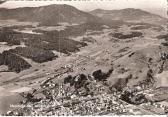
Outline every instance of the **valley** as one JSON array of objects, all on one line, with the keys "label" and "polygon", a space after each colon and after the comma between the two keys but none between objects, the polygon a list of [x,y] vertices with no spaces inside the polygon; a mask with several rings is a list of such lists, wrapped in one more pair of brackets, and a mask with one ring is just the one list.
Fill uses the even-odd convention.
[{"label": "valley", "polygon": [[[96,13],[101,11],[94,11],[90,13],[86,13],[68,5],[53,5],[44,7],[30,8],[23,8],[8,10],[0,9],[0,22],[2,22],[0,33],[0,90],[2,93],[0,96],[0,105],[6,105],[3,107],[0,106],[0,114],[15,115],[72,115],[120,115],[153,114],[158,114],[157,110],[152,109],[150,110],[146,109],[164,101],[167,103],[167,95],[161,97],[157,96],[159,88],[168,90],[162,79],[167,78],[168,63],[167,28],[162,21],[168,20],[157,15],[151,14],[145,11],[134,9],[128,9],[123,14],[136,19],[125,21],[121,21],[117,15],[120,11],[112,11],[116,14],[111,15],[113,19],[106,17],[103,19],[100,15]],[[138,12],[140,18],[148,17],[142,22],[135,22],[132,20],[138,20],[133,16],[132,12]],[[51,9],[56,11],[50,18],[44,17]],[[15,105],[20,104],[28,110],[26,112],[22,107],[12,108],[11,104]],[[163,115],[168,111],[166,106],[159,112]],[[80,104],[86,108],[82,114]],[[13,97],[8,104],[6,97]],[[40,106],[48,104],[47,109]],[[105,17],[111,11],[103,13]],[[1,12],[9,14],[5,17]],[[93,107],[88,113],[87,111],[89,107]],[[151,97],[159,101],[157,102],[152,100]],[[18,17],[11,14],[13,11]],[[67,14],[68,9],[73,10]],[[29,19],[28,15],[33,15]],[[80,17],[76,21],[75,17]],[[58,15],[62,15],[58,19]],[[126,106],[130,106],[128,110]],[[26,11],[27,15],[24,15]],[[157,21],[151,19],[157,19]],[[152,96],[149,96],[150,92]],[[132,99],[129,98],[131,95]]]}]

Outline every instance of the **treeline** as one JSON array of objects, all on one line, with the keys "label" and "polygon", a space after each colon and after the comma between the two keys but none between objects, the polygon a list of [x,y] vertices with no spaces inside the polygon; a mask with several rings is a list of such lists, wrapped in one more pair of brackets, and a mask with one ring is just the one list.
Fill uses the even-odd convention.
[{"label": "treeline", "polygon": [[149,25],[141,25],[139,26],[131,27],[131,30],[137,30],[148,29],[152,27]]},{"label": "treeline", "polygon": [[164,39],[166,41],[161,44],[164,46],[168,46],[168,34],[163,34],[165,35],[159,35],[155,38],[160,39]]},{"label": "treeline", "polygon": [[126,39],[135,37],[139,37],[143,36],[143,33],[139,32],[131,32],[130,34],[126,34],[118,33],[111,33],[110,35],[116,38],[121,39]]},{"label": "treeline", "polygon": [[168,34],[164,34],[166,35],[159,35],[155,38],[162,39],[166,39],[164,40],[168,41]]},{"label": "treeline", "polygon": [[9,29],[4,28],[0,30],[0,42],[7,42],[7,44],[12,45],[20,45],[20,36],[19,38],[20,34],[20,33],[14,31]]},{"label": "treeline", "polygon": [[17,72],[18,73],[23,70],[27,69],[31,67],[31,65],[22,58],[19,56],[13,53],[8,51],[4,51],[1,55],[0,53],[0,65],[7,65],[8,67],[8,71]]},{"label": "treeline", "polygon": [[140,30],[147,29],[151,28],[157,31],[165,30],[164,29],[162,26],[150,24],[146,24],[140,23],[139,25],[138,23],[136,27],[136,25],[132,27],[131,26],[131,30]]}]

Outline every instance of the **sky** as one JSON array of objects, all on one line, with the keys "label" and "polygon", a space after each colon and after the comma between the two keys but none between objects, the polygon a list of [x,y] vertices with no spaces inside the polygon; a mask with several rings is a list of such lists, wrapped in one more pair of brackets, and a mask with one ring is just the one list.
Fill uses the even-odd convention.
[{"label": "sky", "polygon": [[54,4],[66,4],[71,5],[79,9],[80,10],[86,11],[90,11],[96,9],[100,9],[111,10],[116,9],[133,8],[139,8],[153,13],[158,14],[162,16],[167,17],[167,9],[168,5],[167,4],[167,0],[101,0],[103,1],[99,0],[73,0],[69,1],[65,0],[26,0],[28,1],[24,0],[7,0],[9,1],[2,3],[4,4],[0,4],[0,7],[10,8],[27,7],[34,7],[47,5]]}]

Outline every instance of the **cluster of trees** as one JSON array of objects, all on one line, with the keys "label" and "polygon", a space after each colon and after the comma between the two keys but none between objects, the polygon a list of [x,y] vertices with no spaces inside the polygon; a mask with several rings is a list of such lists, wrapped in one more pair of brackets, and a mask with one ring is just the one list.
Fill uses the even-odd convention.
[{"label": "cluster of trees", "polygon": [[64,84],[70,83],[69,84],[71,85],[69,86],[74,86],[75,89],[78,90],[83,87],[86,91],[87,93],[88,94],[93,92],[90,92],[90,90],[89,86],[92,81],[95,80],[98,82],[99,82],[103,81],[102,82],[107,80],[108,76],[109,78],[112,72],[113,72],[113,68],[112,68],[110,69],[109,70],[109,71],[105,73],[100,69],[93,72],[92,75],[88,75],[88,76],[84,74],[79,74],[73,77],[74,76],[68,75],[68,76],[64,78]]},{"label": "cluster of trees", "polygon": [[139,32],[132,32],[129,34],[125,34],[125,35],[121,33],[117,33],[109,34],[116,38],[121,39],[126,39],[136,37],[142,37],[143,35],[143,33]]},{"label": "cluster of trees", "polygon": [[92,73],[92,75],[96,81],[106,81],[109,76],[110,78],[111,73],[113,72],[113,68],[112,68],[110,69],[109,70],[109,71],[105,73],[104,72],[103,73],[101,69],[97,70]]},{"label": "cluster of trees", "polygon": [[87,82],[87,76],[84,74],[79,74],[79,75],[72,77],[74,76],[68,75],[68,76],[64,78],[64,84],[70,83],[70,86],[73,86],[77,88],[81,88],[84,84],[86,80]]},{"label": "cluster of trees", "polygon": [[1,29],[0,32],[0,42],[6,42],[10,45],[20,45],[19,35],[20,34],[11,30]]},{"label": "cluster of trees", "polygon": [[168,41],[168,34],[164,34],[166,35],[160,35],[155,38],[162,39],[166,39],[164,40]]},{"label": "cluster of trees", "polygon": [[15,26],[6,27],[4,28],[10,30],[15,29],[24,30],[26,28],[35,28],[35,26],[31,25],[13,25]]},{"label": "cluster of trees", "polygon": [[11,71],[19,73],[21,71],[27,69],[31,67],[31,65],[19,56],[15,54],[8,51],[4,51],[1,55],[0,53],[0,65],[7,65],[8,67],[8,71]]},{"label": "cluster of trees", "polygon": [[17,48],[9,50],[9,52],[17,54],[27,58],[31,59],[36,62],[41,63],[49,61],[50,61],[54,58],[59,56],[56,56],[52,51],[46,50],[41,49],[32,47],[17,47]]},{"label": "cluster of trees", "polygon": [[131,30],[139,30],[151,28],[151,26],[149,25],[143,25],[139,26],[131,27]]},{"label": "cluster of trees", "polygon": [[144,103],[146,103],[148,101],[145,96],[144,94],[137,94],[136,91],[127,90],[125,91],[121,94],[120,100],[121,99],[129,103],[137,105]]},{"label": "cluster of trees", "polygon": [[32,35],[28,37],[30,39],[26,40],[25,41],[25,45],[31,47],[33,47],[45,50],[55,50],[62,53],[69,54],[71,52],[75,52],[79,51],[79,48],[85,46],[87,46],[87,44],[83,42],[80,42],[76,41],[63,37],[57,37],[59,36],[53,33],[46,33],[48,34],[38,35]]},{"label": "cluster of trees", "polygon": [[74,82],[77,82],[75,80],[79,81],[79,82],[87,80],[91,80],[102,81],[106,81],[109,76],[110,78],[111,73],[112,75],[113,69],[114,68],[112,68],[107,71],[109,72],[104,73],[104,71],[103,73],[101,69],[100,69],[93,72],[92,75],[85,76],[87,75],[83,74],[80,74],[76,76],[74,76],[74,77],[70,75],[64,78],[64,84],[69,83],[70,83],[71,86],[73,86]]}]

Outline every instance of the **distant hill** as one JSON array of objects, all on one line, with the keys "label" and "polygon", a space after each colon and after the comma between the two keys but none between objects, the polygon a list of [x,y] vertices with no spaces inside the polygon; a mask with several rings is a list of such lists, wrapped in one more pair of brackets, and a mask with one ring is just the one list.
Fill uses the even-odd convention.
[{"label": "distant hill", "polygon": [[135,9],[131,8],[120,10],[107,10],[97,9],[90,12],[89,13],[81,11],[76,8],[72,6],[63,4],[63,5],[54,4],[52,5],[36,7],[28,7],[18,8],[12,9],[0,8],[0,20],[9,20],[14,19],[19,21],[23,21],[38,22],[42,25],[50,25],[52,26],[62,22],[75,23],[79,24],[80,23],[87,23],[85,22],[98,23],[108,25],[119,25],[126,24],[126,22],[124,21],[131,22],[142,22],[154,24],[163,24],[166,22],[166,18],[162,18],[161,16],[153,14],[150,13],[139,9]]},{"label": "distant hill", "polygon": [[126,8],[128,9],[116,10],[107,10],[97,9],[90,12],[90,14],[106,19],[121,20],[129,22],[140,22],[154,24],[165,24],[167,21],[167,19],[155,14],[150,13],[146,11],[140,10],[142,9]]},{"label": "distant hill", "polygon": [[96,17],[88,13],[86,13],[75,8],[75,7],[68,5],[55,5],[56,4],[52,5],[37,7],[26,7],[13,9],[9,9],[1,8],[0,11],[0,20],[13,19],[15,19],[21,21],[28,21],[39,22],[41,23],[50,25],[51,24],[56,24],[59,22],[79,23],[85,22],[89,20],[96,20]]}]

